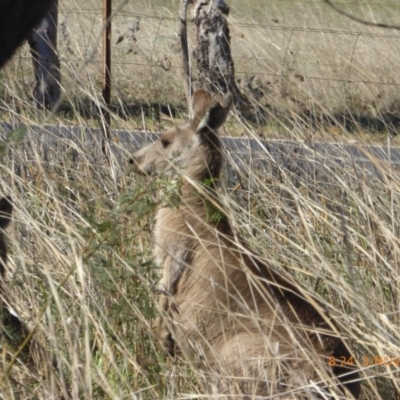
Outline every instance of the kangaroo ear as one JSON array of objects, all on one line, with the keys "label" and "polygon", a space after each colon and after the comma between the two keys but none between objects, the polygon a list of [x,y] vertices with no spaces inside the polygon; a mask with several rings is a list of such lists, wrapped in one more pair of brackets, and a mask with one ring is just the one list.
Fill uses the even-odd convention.
[{"label": "kangaroo ear", "polygon": [[5,197],[0,199],[0,228],[3,229],[7,227],[11,219],[12,209],[13,208],[9,197]]},{"label": "kangaroo ear", "polygon": [[231,93],[228,93],[221,101],[209,106],[204,115],[197,125],[197,130],[198,132],[206,130],[210,130],[215,131],[222,126],[226,119],[229,113],[232,103],[233,97]]},{"label": "kangaroo ear", "polygon": [[193,94],[192,109],[193,115],[192,126],[196,129],[200,122],[203,118],[207,112],[211,104],[211,99],[209,94],[206,90],[202,89],[197,89]]}]

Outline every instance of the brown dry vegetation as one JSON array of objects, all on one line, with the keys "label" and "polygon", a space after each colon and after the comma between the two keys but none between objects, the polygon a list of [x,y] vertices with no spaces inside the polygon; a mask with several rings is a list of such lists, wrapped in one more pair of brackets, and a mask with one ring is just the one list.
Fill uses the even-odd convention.
[{"label": "brown dry vegetation", "polygon": [[[45,353],[17,356],[24,339],[16,337],[3,326],[1,333],[0,392],[5,399],[81,398],[86,399],[200,399],[197,372],[181,361],[168,360],[152,331],[157,312],[152,291],[160,276],[150,252],[154,210],[158,203],[179,197],[176,186],[167,181],[145,182],[128,174],[125,163],[136,146],[120,137],[113,145],[121,155],[110,166],[103,162],[99,143],[82,134],[60,140],[46,131],[40,141],[34,132],[15,129],[0,150],[0,195],[11,195],[14,202],[13,221],[5,233],[9,249],[6,301],[29,326]],[[372,173],[352,163],[327,162],[325,154],[316,152],[309,173],[295,163],[299,155],[283,148],[284,156],[293,162],[289,165],[272,162],[266,150],[253,153],[253,159],[236,158],[237,168],[229,170],[230,179],[221,190],[222,201],[236,228],[263,260],[288,273],[324,304],[348,339],[363,380],[362,399],[396,400],[400,397],[400,341],[398,333],[400,301],[399,201],[400,183],[398,170],[371,157],[378,172]],[[340,140],[347,137],[365,142],[367,138],[362,127],[349,134],[341,119],[333,127],[318,123],[312,125],[302,117],[307,109],[330,116],[337,112],[367,113],[383,123],[383,136],[390,144],[396,140],[386,136],[389,127],[382,116],[389,111],[397,112],[397,86],[382,84],[398,82],[397,33],[364,27],[346,20],[316,1],[266,1],[230,2],[233,55],[243,90],[248,90],[251,75],[266,90],[258,102],[266,108],[267,125],[245,124],[235,112],[231,115],[224,132],[238,135]],[[26,48],[22,49],[2,72],[1,119],[14,123],[52,123],[63,125],[97,126],[96,103],[100,101],[100,49],[101,12],[99,2],[89,1],[84,3],[60,0],[60,24],[65,20],[65,34],[60,30],[64,98],[61,113],[54,116],[32,109],[33,78]],[[131,1],[114,18],[114,106],[160,103],[185,108],[179,54],[175,52],[178,0],[169,2]],[[139,108],[139,116],[123,118],[113,113],[113,127],[141,129],[163,129],[172,122],[158,119],[158,110]],[[397,1],[384,1],[371,6],[362,1],[345,7],[366,18],[395,23],[399,10]],[[135,25],[139,13],[141,18],[133,51],[127,54],[130,45],[128,39],[115,43],[131,24]],[[167,71],[161,65],[166,56],[173,66]],[[381,357],[393,358],[395,362],[384,364]],[[372,36],[357,35],[353,32],[372,32]],[[302,28],[297,30],[281,30],[281,26]],[[318,29],[336,31],[329,34]]]}]

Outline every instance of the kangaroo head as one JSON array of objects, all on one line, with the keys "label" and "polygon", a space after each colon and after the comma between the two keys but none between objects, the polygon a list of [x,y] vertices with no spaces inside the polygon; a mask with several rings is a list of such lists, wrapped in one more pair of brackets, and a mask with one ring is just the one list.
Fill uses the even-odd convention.
[{"label": "kangaroo head", "polygon": [[201,89],[194,92],[192,105],[193,117],[187,124],[174,127],[161,134],[157,141],[135,152],[129,162],[132,166],[133,171],[139,174],[161,176],[171,176],[182,173],[198,179],[203,170],[208,170],[215,161],[213,157],[218,157],[222,160],[220,149],[220,142],[216,132],[226,119],[232,102],[232,95],[230,94],[221,102],[212,103],[209,94]]},{"label": "kangaroo head", "polygon": [[4,276],[6,260],[7,256],[7,251],[5,242],[2,230],[6,228],[10,222],[12,211],[12,206],[11,202],[9,198],[5,197],[0,199],[0,277]]}]

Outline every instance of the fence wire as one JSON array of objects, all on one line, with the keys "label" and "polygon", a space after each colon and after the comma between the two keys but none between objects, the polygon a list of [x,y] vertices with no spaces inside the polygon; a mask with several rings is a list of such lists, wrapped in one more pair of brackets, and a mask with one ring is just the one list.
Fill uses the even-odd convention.
[{"label": "fence wire", "polygon": [[[317,1],[250,1],[247,6],[231,0],[232,8],[228,18],[231,32],[231,43],[236,75],[240,88],[265,107],[276,106],[290,111],[289,99],[293,104],[306,104],[306,109],[318,105],[332,113],[352,103],[361,109],[367,107],[378,110],[391,108],[397,102],[400,77],[398,72],[400,32],[362,26],[347,20]],[[185,104],[181,54],[179,38],[179,2],[170,1],[162,4],[139,1],[130,3],[114,13],[112,23],[112,66],[113,94],[119,101],[154,102]],[[102,9],[97,2],[91,0],[79,7],[78,3],[67,0],[60,0],[59,17],[59,48],[63,84],[69,91],[71,79],[86,94],[101,91],[101,51]],[[400,3],[387,1],[382,3],[366,2],[344,2],[339,5],[349,12],[364,12],[363,17],[389,23],[395,20],[396,12],[400,11]],[[16,62],[23,75],[33,80],[30,54],[26,45],[17,55]],[[189,22],[189,40],[192,53],[194,45],[193,25]],[[194,76],[196,68],[192,59]]]}]

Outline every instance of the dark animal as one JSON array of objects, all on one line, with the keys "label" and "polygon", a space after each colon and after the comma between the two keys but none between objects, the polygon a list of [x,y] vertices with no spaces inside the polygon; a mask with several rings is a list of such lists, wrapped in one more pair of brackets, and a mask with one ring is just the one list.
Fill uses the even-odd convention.
[{"label": "dark animal", "polygon": [[12,211],[12,205],[9,197],[5,197],[0,199],[0,274],[1,278],[4,278],[6,262],[7,258],[7,250],[3,232],[4,229],[9,225],[11,217]]},{"label": "dark animal", "polygon": [[12,55],[17,48],[22,44],[32,30],[41,20],[44,16],[52,2],[52,0],[0,0],[0,66],[1,68]]},{"label": "dark animal", "polygon": [[264,399],[273,397],[281,400],[318,398],[321,390],[327,398],[333,393],[358,398],[360,391],[357,372],[337,361],[334,367],[332,360],[349,359],[351,355],[337,328],[317,300],[311,297],[292,277],[281,275],[271,266],[263,262],[247,248],[245,243],[235,235],[220,203],[216,189],[220,177],[223,160],[222,145],[216,130],[224,123],[230,109],[231,97],[227,97],[223,103],[212,102],[207,92],[198,89],[193,96],[193,119],[186,124],[168,129],[157,141],[134,153],[130,162],[134,172],[143,175],[169,177],[179,181],[180,202],[171,206],[160,205],[156,215],[154,256],[164,272],[158,288],[164,295],[161,301],[162,316],[159,323],[159,335],[170,353],[178,348],[185,359],[202,370],[208,392],[220,399]]},{"label": "dark animal", "polygon": [[[4,295],[4,278],[6,270],[7,258],[7,247],[6,245],[3,231],[10,223],[12,211],[12,204],[9,197],[0,198],[0,297]],[[18,317],[7,308],[2,305],[1,311],[3,324],[1,325],[5,328],[12,331],[12,335],[18,334],[18,336],[27,334],[28,330]],[[0,303],[2,304],[2,299],[0,298]]]}]

